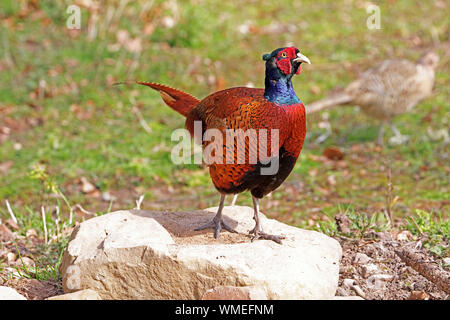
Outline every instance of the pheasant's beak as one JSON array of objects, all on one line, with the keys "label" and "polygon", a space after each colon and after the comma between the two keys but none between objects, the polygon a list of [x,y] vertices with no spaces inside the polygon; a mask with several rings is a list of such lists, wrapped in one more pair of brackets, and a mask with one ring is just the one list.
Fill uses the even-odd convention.
[{"label": "pheasant's beak", "polygon": [[297,53],[297,58],[296,58],[291,61],[298,62],[305,62],[309,64],[311,64],[310,60],[309,59],[309,58],[304,55],[300,53]]}]

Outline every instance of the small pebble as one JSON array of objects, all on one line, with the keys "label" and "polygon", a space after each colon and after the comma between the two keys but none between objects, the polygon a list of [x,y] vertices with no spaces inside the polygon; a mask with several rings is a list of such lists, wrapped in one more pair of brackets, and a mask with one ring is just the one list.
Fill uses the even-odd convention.
[{"label": "small pebble", "polygon": [[380,271],[377,265],[375,264],[370,263],[362,267],[362,270],[361,274],[366,280],[370,275],[375,274]]},{"label": "small pebble", "polygon": [[352,289],[353,285],[354,285],[355,281],[354,279],[344,279],[343,282],[343,286],[349,289]]},{"label": "small pebble", "polygon": [[20,260],[21,265],[22,263],[27,266],[34,266],[35,264],[33,260],[31,258],[27,257],[22,257],[21,262]]},{"label": "small pebble", "polygon": [[355,256],[353,263],[362,264],[366,264],[372,260],[372,259],[365,254],[363,253],[357,253]]},{"label": "small pebble", "polygon": [[26,232],[26,237],[29,238],[36,237],[37,239],[37,231],[34,229],[28,229]]},{"label": "small pebble", "polygon": [[391,280],[393,279],[393,275],[385,274],[377,274],[370,276],[367,280],[367,286],[373,289],[384,289],[385,285],[386,287],[386,282]]},{"label": "small pebble", "polygon": [[107,192],[103,192],[101,196],[102,201],[108,202],[112,201],[116,201],[117,198],[109,193],[109,192],[105,191]]},{"label": "small pebble", "polygon": [[404,230],[397,234],[397,237],[396,237],[398,241],[407,241],[412,238],[412,234],[407,230]]},{"label": "small pebble", "polygon": [[6,256],[8,264],[12,264],[16,261],[17,257],[15,253],[11,252],[8,252]]}]

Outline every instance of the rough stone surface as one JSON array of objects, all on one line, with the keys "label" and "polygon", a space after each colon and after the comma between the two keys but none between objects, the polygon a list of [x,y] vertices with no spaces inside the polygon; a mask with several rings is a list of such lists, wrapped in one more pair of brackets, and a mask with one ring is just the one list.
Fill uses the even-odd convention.
[{"label": "rough stone surface", "polygon": [[55,296],[47,298],[47,300],[101,300],[101,299],[97,292],[91,289],[84,289],[86,290],[82,290],[71,293]]},{"label": "rough stone surface", "polygon": [[365,300],[364,298],[357,296],[336,296],[331,299],[332,300]]},{"label": "rough stone surface", "polygon": [[260,287],[250,287],[246,286],[242,287],[228,286],[220,286],[206,291],[201,300],[267,300],[266,292]]},{"label": "rough stone surface", "polygon": [[24,296],[18,293],[15,289],[8,287],[4,286],[0,286],[0,300],[27,300]]},{"label": "rough stone surface", "polygon": [[218,240],[213,238],[212,230],[192,231],[197,227],[212,219],[217,208],[191,212],[156,212],[136,210],[114,212],[85,221],[75,228],[63,258],[62,269],[64,292],[71,292],[90,288],[98,292],[102,299],[201,299],[208,290],[223,286],[240,287],[255,287],[264,292],[267,299],[328,299],[334,296],[338,282],[339,263],[342,251],[337,241],[320,233],[296,228],[262,216],[262,226],[267,233],[286,235],[282,245],[266,240],[249,241],[248,231],[254,227],[253,209],[248,207],[224,207],[224,221],[240,233],[235,234],[222,231]]}]

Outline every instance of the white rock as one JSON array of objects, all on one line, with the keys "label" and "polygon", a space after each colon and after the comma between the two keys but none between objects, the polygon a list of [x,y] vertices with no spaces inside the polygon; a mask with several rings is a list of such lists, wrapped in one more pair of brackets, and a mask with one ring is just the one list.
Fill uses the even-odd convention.
[{"label": "white rock", "polygon": [[0,286],[0,300],[27,300],[24,296],[18,293],[15,289],[8,287],[4,286]]},{"label": "white rock", "polygon": [[337,241],[320,233],[289,226],[262,216],[262,224],[265,232],[286,235],[282,245],[266,240],[250,241],[247,232],[254,227],[253,208],[235,206],[224,208],[224,220],[241,234],[234,234],[222,231],[218,240],[213,238],[212,230],[192,231],[214,217],[217,208],[191,212],[156,212],[136,210],[114,212],[85,221],[75,228],[65,253],[62,264],[63,286],[66,293],[89,288],[96,290],[103,299],[201,299],[208,290],[223,286],[260,288],[268,299],[327,299],[333,297],[337,287],[339,266],[342,250]]}]

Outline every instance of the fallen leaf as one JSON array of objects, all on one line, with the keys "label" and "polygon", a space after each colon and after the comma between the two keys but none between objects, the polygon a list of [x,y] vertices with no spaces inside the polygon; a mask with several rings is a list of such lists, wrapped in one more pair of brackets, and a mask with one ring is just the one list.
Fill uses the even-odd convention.
[{"label": "fallen leaf", "polygon": [[11,133],[11,129],[9,127],[3,126],[5,127],[0,127],[0,134],[9,135]]},{"label": "fallen leaf", "polygon": [[327,158],[331,160],[341,160],[344,158],[344,154],[338,147],[330,146],[324,150],[323,155]]},{"label": "fallen leaf", "polygon": [[0,173],[4,174],[5,176],[8,173],[9,169],[13,166],[13,162],[11,161],[7,161],[0,163]]},{"label": "fallen leaf", "polygon": [[0,241],[7,242],[15,239],[16,237],[14,233],[4,224],[0,224]]},{"label": "fallen leaf", "polygon": [[10,228],[14,230],[18,230],[19,228],[19,227],[15,221],[11,219],[7,219],[6,221],[5,219],[5,224],[9,226]]},{"label": "fallen leaf", "polygon": [[429,300],[429,296],[426,292],[422,291],[412,291],[409,296],[408,300]]},{"label": "fallen leaf", "polygon": [[155,29],[155,25],[152,23],[150,22],[146,24],[143,30],[143,34],[147,36],[153,34]]}]

